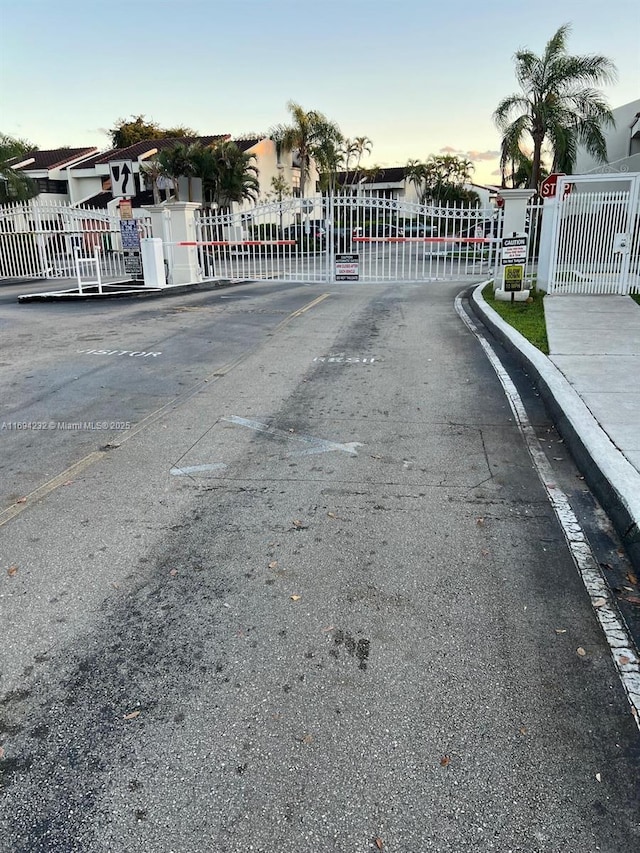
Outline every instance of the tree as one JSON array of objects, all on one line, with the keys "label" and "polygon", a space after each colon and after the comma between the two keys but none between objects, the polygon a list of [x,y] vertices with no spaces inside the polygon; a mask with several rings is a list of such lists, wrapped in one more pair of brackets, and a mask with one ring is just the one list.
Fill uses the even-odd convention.
[{"label": "tree", "polygon": [[160,167],[158,173],[173,181],[175,201],[179,201],[179,177],[191,178],[195,173],[194,159],[201,145],[176,143],[178,144],[162,150],[157,155],[156,160]]},{"label": "tree", "polygon": [[258,170],[255,164],[255,155],[242,151],[235,143],[228,141],[221,141],[208,146],[197,143],[186,144],[178,143],[159,152],[154,160],[145,165],[144,169],[155,182],[158,176],[163,176],[172,180],[174,187],[174,199],[179,202],[179,179],[184,176],[190,180],[195,177],[202,179],[203,202],[205,206],[215,204],[221,209],[228,209],[232,203],[257,199],[259,192]]},{"label": "tree", "polygon": [[[518,144],[514,149],[509,149],[503,144],[501,150],[500,165],[501,176],[502,178],[501,185],[504,189],[508,186],[512,188],[522,188],[529,187],[533,168],[533,158],[522,150]],[[541,180],[549,174],[547,170],[541,163],[539,176]],[[562,167],[558,170],[563,171]]]},{"label": "tree", "polygon": [[211,171],[211,175],[199,174],[197,162],[195,174],[203,178],[203,196],[208,193],[213,203],[217,204],[220,209],[229,209],[233,203],[240,203],[244,201],[256,201],[259,195],[259,172],[255,162],[256,156],[241,150],[233,141],[222,141],[209,148],[213,156],[214,167]]},{"label": "tree", "polygon": [[37,185],[31,178],[12,167],[12,162],[16,162],[16,158],[21,158],[37,148],[27,141],[19,139],[0,133],[0,203],[15,201],[25,201],[38,195]]},{"label": "tree", "polygon": [[567,53],[566,42],[571,27],[565,23],[546,44],[544,53],[539,57],[529,50],[520,50],[515,55],[515,74],[522,91],[504,98],[493,113],[494,122],[503,135],[502,144],[504,151],[515,151],[522,139],[531,138],[533,145],[532,171],[529,186],[536,189],[540,178],[543,147],[546,142],[552,147],[554,164],[562,163],[564,172],[572,173],[578,144],[582,144],[590,154],[601,161],[606,161],[606,141],[601,129],[614,124],[613,116],[604,96],[594,87],[600,84],[613,82],[617,75],[615,65],[608,58],[598,55],[571,56]]},{"label": "tree", "polygon": [[413,185],[419,200],[422,203],[424,199],[427,174],[425,164],[415,159],[410,159],[405,168],[405,177],[408,182]]},{"label": "tree", "polygon": [[[345,181],[346,185],[354,186],[359,181],[362,176],[360,165],[363,156],[371,154],[373,142],[366,136],[360,136],[353,139],[345,138],[339,150],[341,155],[343,167],[346,174]],[[355,166],[353,171],[349,177],[351,166],[351,161],[355,158]]]},{"label": "tree", "polygon": [[289,101],[286,106],[291,114],[292,121],[291,125],[278,125],[270,130],[270,135],[280,150],[297,153],[300,170],[300,195],[304,197],[305,186],[310,173],[311,162],[315,157],[330,159],[330,145],[338,146],[342,141],[343,137],[337,124],[330,120],[322,113],[316,110],[306,111],[294,101]]},{"label": "tree", "polygon": [[474,202],[479,198],[473,190],[465,189],[464,184],[469,182],[474,168],[473,164],[470,160],[447,154],[448,155],[431,155],[424,164],[416,160],[409,160],[406,167],[405,175],[407,180],[415,186],[418,197],[422,204],[428,201],[443,204]]},{"label": "tree", "polygon": [[143,115],[132,116],[130,120],[119,119],[109,133],[114,148],[125,148],[136,143],[153,139],[174,138],[184,138],[191,139],[198,136],[197,132],[188,127],[178,126],[166,129],[161,128],[156,122],[149,120]]}]

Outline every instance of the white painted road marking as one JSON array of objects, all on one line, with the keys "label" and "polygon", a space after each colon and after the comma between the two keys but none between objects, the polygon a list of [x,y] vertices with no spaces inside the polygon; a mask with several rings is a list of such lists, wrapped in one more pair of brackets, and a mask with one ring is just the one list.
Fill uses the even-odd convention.
[{"label": "white painted road marking", "polygon": [[340,451],[352,456],[357,456],[357,447],[364,446],[359,442],[339,443],[300,434],[292,433],[270,426],[264,423],[235,416],[231,416],[222,420],[233,423],[286,440],[301,442],[309,446],[303,450],[291,452],[287,455],[310,455],[335,451]]},{"label": "white painted road marking", "polygon": [[144,358],[161,356],[162,352],[131,351],[127,350],[121,350],[117,349],[113,350],[104,350],[90,349],[88,350],[77,350],[77,353],[82,354],[111,355],[117,355],[122,356],[127,355],[131,357],[140,357]]},{"label": "white painted road marking", "polygon": [[330,356],[315,357],[312,362],[319,363],[332,363],[341,364],[352,363],[373,364],[377,360],[373,357],[366,357],[362,358],[358,357],[346,357],[344,353]]},{"label": "white painted road marking", "polygon": [[174,467],[170,469],[170,475],[177,476],[189,475],[195,473],[200,473],[209,471],[225,469],[227,467],[225,463],[214,463],[210,464],[206,464],[194,466],[182,467]]},{"label": "white painted road marking", "polygon": [[501,383],[536,470],[558,519],[572,557],[590,597],[593,608],[609,644],[615,665],[630,702],[636,723],[640,729],[640,662],[634,648],[634,643],[620,614],[595,556],[565,493],[557,486],[553,472],[528,417],[525,407],[515,386],[494,350],[481,333],[479,326],[465,313],[460,294],[455,299],[455,308],[461,319],[478,340],[485,352]]}]

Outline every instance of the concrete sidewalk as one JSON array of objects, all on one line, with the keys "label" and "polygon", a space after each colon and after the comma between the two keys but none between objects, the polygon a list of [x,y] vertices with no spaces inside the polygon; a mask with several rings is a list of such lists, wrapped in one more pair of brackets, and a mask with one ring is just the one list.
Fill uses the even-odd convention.
[{"label": "concrete sidewalk", "polygon": [[614,296],[558,296],[545,298],[544,303],[551,361],[557,366],[585,403],[600,426],[609,437],[616,448],[640,471],[640,309],[630,297]]},{"label": "concrete sidewalk", "polygon": [[636,568],[640,570],[640,382],[637,375],[640,364],[640,308],[629,296],[564,296],[546,297],[544,302],[550,351],[550,357],[544,355],[498,315],[482,298],[483,283],[473,291],[471,301],[473,310],[510,351],[516,355],[535,379],[546,405],[592,490],[614,523]]}]

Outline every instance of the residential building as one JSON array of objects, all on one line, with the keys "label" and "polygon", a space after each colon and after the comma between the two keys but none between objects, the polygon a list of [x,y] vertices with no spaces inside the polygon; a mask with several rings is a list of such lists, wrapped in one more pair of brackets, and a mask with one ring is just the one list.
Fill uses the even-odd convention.
[{"label": "residential building", "polygon": [[607,172],[640,172],[640,99],[628,103],[612,110],[615,123],[615,127],[605,128],[604,133],[607,145],[607,160],[605,164],[601,163],[591,155],[582,147],[578,148],[575,166],[573,170],[575,174],[583,174]]}]

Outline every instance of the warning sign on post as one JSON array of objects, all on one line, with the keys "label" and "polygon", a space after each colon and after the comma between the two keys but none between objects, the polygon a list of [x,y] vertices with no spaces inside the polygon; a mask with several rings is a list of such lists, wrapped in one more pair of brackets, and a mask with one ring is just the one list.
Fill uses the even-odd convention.
[{"label": "warning sign on post", "polygon": [[520,264],[505,265],[504,272],[504,286],[503,288],[505,292],[517,292],[523,290],[524,270],[524,265]]},{"label": "warning sign on post", "polygon": [[131,250],[140,251],[140,240],[137,221],[133,219],[129,220],[125,219],[120,221],[120,229],[122,241],[122,246],[123,250]]},{"label": "warning sign on post", "polygon": [[337,254],[335,257],[335,273],[336,281],[359,281],[359,254]]},{"label": "warning sign on post", "polygon": [[520,237],[503,238],[502,243],[502,265],[517,263],[522,263],[526,262],[527,256],[527,236],[518,236]]}]

